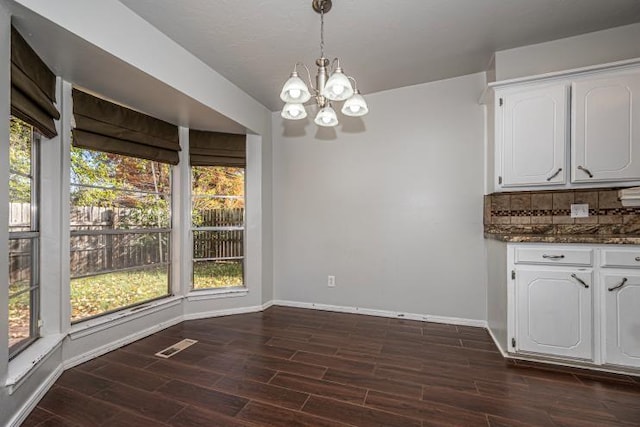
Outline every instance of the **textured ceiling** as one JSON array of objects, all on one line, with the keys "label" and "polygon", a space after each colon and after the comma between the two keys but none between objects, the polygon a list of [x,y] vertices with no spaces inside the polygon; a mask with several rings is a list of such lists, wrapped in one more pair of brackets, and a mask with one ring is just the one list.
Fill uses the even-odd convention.
[{"label": "textured ceiling", "polygon": [[[493,51],[552,40],[640,21],[640,0],[333,0],[333,8],[325,17],[325,52],[328,57],[339,56],[345,72],[357,78],[359,87],[364,94],[486,70]],[[312,9],[310,0],[119,0],[124,4],[274,112],[281,108],[279,93],[295,62],[303,61],[310,66],[319,55],[320,18]]]}]

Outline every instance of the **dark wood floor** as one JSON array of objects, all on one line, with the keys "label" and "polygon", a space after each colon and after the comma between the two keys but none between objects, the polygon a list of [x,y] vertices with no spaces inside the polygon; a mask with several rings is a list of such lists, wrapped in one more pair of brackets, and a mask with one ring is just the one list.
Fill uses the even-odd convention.
[{"label": "dark wood floor", "polygon": [[[86,363],[64,373],[25,422],[23,426],[233,426],[256,425],[296,426],[430,426],[434,425],[495,426],[547,425],[580,426],[640,425],[640,379],[578,370],[552,370],[504,362],[485,329],[280,307],[272,307],[265,312],[185,322]],[[157,359],[153,354],[183,338],[198,339],[198,343],[168,360]]]}]

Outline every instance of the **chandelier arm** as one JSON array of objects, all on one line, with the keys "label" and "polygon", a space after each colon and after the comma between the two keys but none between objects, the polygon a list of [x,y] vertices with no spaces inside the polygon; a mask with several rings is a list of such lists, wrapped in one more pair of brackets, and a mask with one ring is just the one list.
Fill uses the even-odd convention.
[{"label": "chandelier arm", "polygon": [[351,76],[346,76],[349,80],[353,81],[354,85],[354,92],[357,92],[358,88],[357,90],[357,82],[355,78]]},{"label": "chandelier arm", "polygon": [[332,61],[330,67],[329,66],[329,71],[332,72],[336,69],[336,67],[333,66],[337,63],[337,68],[339,68],[340,68],[340,62],[338,57],[335,57]]},{"label": "chandelier arm", "polygon": [[299,65],[300,65],[305,68],[308,77],[308,81],[311,88],[314,92],[317,92],[317,90],[314,86],[311,77],[310,70],[306,64],[300,61],[295,64],[295,68],[296,67]]}]

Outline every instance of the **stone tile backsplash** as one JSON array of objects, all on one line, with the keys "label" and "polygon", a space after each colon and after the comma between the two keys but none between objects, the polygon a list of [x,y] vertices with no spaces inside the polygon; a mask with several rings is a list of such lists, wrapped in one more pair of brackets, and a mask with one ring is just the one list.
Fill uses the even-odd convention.
[{"label": "stone tile backsplash", "polygon": [[[623,207],[618,197],[618,189],[602,189],[568,190],[502,193],[495,193],[484,197],[484,221],[485,233],[490,234],[553,235],[607,235],[640,236],[640,208],[632,207]],[[585,204],[589,204],[589,218],[570,218],[571,204]]]}]

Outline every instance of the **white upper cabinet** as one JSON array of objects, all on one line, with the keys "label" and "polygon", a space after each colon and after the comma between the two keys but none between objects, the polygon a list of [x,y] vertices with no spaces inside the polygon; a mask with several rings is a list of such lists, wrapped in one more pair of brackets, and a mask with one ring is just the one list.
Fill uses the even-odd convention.
[{"label": "white upper cabinet", "polygon": [[595,66],[590,68],[536,77],[529,77],[491,84],[495,91],[494,127],[489,129],[494,135],[494,144],[487,145],[496,152],[492,166],[495,191],[532,190],[544,188],[579,188],[624,185],[640,185],[640,58],[632,63]]},{"label": "white upper cabinet", "polygon": [[566,182],[565,165],[565,143],[567,135],[567,85],[557,85],[499,94],[496,118],[496,131],[500,140],[498,145],[502,147],[502,154],[498,160],[502,168],[502,174],[498,178],[498,184],[504,187],[529,186],[562,184]]},{"label": "white upper cabinet", "polygon": [[603,78],[595,78],[576,81],[572,83],[572,132],[571,181],[578,183],[640,180],[640,72],[636,72]]}]

